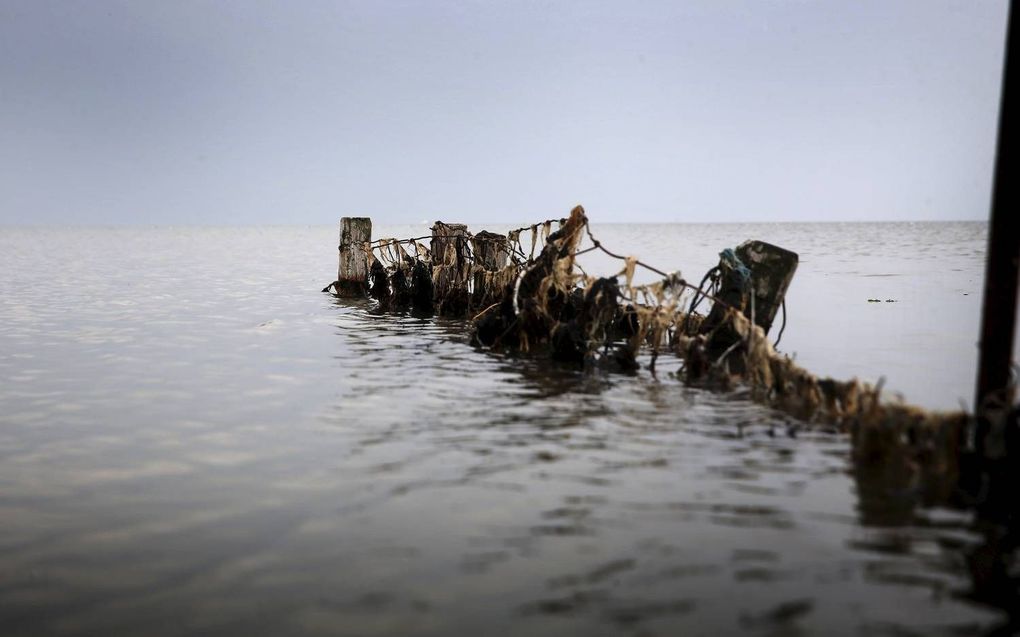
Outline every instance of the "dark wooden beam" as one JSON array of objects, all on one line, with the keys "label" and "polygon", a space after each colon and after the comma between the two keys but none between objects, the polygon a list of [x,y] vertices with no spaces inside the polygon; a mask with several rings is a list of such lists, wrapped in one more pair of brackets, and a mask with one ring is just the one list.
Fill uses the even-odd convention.
[{"label": "dark wooden beam", "polygon": [[1015,100],[1016,80],[1016,60],[1011,60],[1011,36],[1014,10],[1011,6],[1005,41],[1002,92],[1000,104],[997,150],[989,230],[981,329],[975,410],[980,412],[984,406],[994,403],[1012,404],[1013,398],[1010,386],[1016,318],[1018,275],[1018,262],[1020,258],[1020,210],[1015,203],[1018,199],[1016,174],[1010,174],[1015,168],[1015,118],[1011,123],[1009,114],[1020,107]]}]

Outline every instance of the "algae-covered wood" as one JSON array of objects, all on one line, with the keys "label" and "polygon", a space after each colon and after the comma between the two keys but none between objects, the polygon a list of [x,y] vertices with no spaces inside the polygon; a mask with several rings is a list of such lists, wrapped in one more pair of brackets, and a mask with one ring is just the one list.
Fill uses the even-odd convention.
[{"label": "algae-covered wood", "polygon": [[735,252],[740,261],[750,270],[752,291],[754,296],[754,315],[755,323],[768,333],[798,266],[799,258],[795,252],[758,240],[748,240],[736,248]]},{"label": "algae-covered wood", "polygon": [[369,252],[366,248],[366,244],[371,242],[372,222],[370,218],[364,217],[343,217],[340,221],[339,252],[339,264],[336,291],[339,296],[364,296],[368,290],[369,272]]}]

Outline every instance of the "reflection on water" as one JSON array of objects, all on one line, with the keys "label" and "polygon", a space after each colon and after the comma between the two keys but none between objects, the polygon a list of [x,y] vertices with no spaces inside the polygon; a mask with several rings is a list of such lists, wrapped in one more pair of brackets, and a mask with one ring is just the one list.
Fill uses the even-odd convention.
[{"label": "reflection on water", "polygon": [[[1003,625],[1015,561],[1006,536],[962,510],[922,505],[924,494],[895,475],[854,470],[847,436],[801,425],[734,395],[718,395],[684,387],[668,375],[586,376],[535,358],[494,356],[469,347],[459,322],[373,314],[370,304],[339,302],[317,292],[335,266],[331,229],[192,229],[55,231],[28,229],[1,233],[4,292],[0,309],[0,632],[6,635],[73,634],[576,635],[629,634],[969,634]],[[73,254],[76,276],[61,276]],[[716,226],[716,245],[729,234]]]}]

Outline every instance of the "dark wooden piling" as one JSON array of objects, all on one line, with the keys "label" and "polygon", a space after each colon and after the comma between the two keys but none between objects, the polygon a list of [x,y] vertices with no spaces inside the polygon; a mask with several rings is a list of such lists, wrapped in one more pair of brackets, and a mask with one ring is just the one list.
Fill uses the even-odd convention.
[{"label": "dark wooden piling", "polygon": [[363,296],[368,292],[370,267],[369,254],[365,244],[371,242],[372,223],[370,218],[364,217],[343,217],[340,221],[339,254],[338,278],[335,284],[336,293],[340,296],[354,297]]},{"label": "dark wooden piling", "polygon": [[391,309],[391,299],[392,293],[388,274],[386,269],[378,259],[373,259],[372,265],[370,269],[370,286],[369,295],[379,302],[381,308],[385,310]]},{"label": "dark wooden piling", "polygon": [[500,276],[500,272],[507,268],[509,253],[509,243],[506,236],[486,231],[481,231],[471,239],[474,258],[474,269],[472,299],[473,306],[477,308],[483,308],[500,301],[502,297],[507,277]]},{"label": "dark wooden piling", "polygon": [[423,315],[433,314],[434,310],[434,289],[431,269],[424,261],[416,260],[411,267],[409,286],[409,290],[411,308],[418,314]]},{"label": "dark wooden piling", "polygon": [[[736,248],[735,253],[740,260],[751,272],[751,293],[754,297],[754,320],[767,334],[784,299],[788,288],[797,269],[799,258],[797,254],[783,248],[759,240],[748,240]],[[744,312],[750,317],[750,308]]]},{"label": "dark wooden piling", "polygon": [[[985,542],[968,555],[974,583],[971,599],[1008,608],[1020,608],[1020,588],[1015,572],[1010,572],[1011,565],[1015,564],[1020,534],[1020,508],[1017,490],[1020,479],[1020,407],[1014,403],[1016,388],[1011,378],[1020,269],[1020,217],[1015,210],[1016,178],[1011,172],[1015,148],[1015,129],[1008,116],[1015,106],[1016,60],[1011,54],[1016,3],[1010,5],[1005,44],[996,159],[990,217],[975,402],[976,422],[971,453],[964,455],[959,487],[977,504],[977,528],[988,528]],[[1020,630],[1020,613],[1012,612],[1009,626],[1002,626],[997,632],[1014,634]]]},{"label": "dark wooden piling", "polygon": [[506,236],[488,231],[481,231],[472,238],[475,262],[487,271],[496,271],[506,266],[508,262],[509,252],[508,240]]},{"label": "dark wooden piling", "polygon": [[726,250],[721,253],[721,258],[719,266],[720,286],[716,296],[723,303],[714,303],[708,315],[699,327],[699,334],[707,336],[706,354],[713,361],[717,360],[721,361],[725,354],[732,351],[735,344],[742,340],[742,336],[736,331],[727,315],[731,308],[749,314],[750,272],[735,256],[733,250]]},{"label": "dark wooden piling", "polygon": [[1016,324],[1017,291],[1020,256],[1020,217],[1011,202],[1016,200],[1016,177],[1009,173],[1015,150],[1015,128],[1009,123],[1008,114],[1015,99],[1012,91],[1016,89],[1016,60],[1011,60],[1010,47],[1015,7],[1011,8],[1007,30],[1000,106],[996,161],[989,228],[981,328],[975,410],[979,412],[986,406],[1012,405],[1015,389],[1010,386],[1010,380]]},{"label": "dark wooden piling", "polygon": [[469,304],[468,289],[470,262],[468,255],[468,233],[466,224],[448,224],[437,221],[433,226],[430,252],[432,257],[432,276],[435,311],[440,314],[451,316],[462,316],[467,312]]},{"label": "dark wooden piling", "polygon": [[739,356],[728,356],[744,338],[727,315],[731,307],[751,319],[767,333],[783,300],[796,270],[799,258],[797,254],[779,247],[758,240],[747,240],[735,250],[724,250],[720,255],[720,287],[716,297],[723,303],[715,303],[706,318],[699,327],[699,333],[708,337],[705,352],[710,360],[729,363],[731,371],[743,372],[743,364]]},{"label": "dark wooden piling", "polygon": [[465,263],[467,257],[466,253],[468,233],[466,224],[449,224],[438,221],[432,226],[432,235],[430,249],[433,265],[455,265],[461,268]]},{"label": "dark wooden piling", "polygon": [[[535,346],[548,342],[553,328],[559,323],[565,322],[576,314],[577,304],[567,282],[561,281],[559,285],[546,285],[555,282],[556,275],[572,268],[574,255],[588,222],[582,206],[576,206],[565,224],[550,236],[538,257],[527,265],[516,288],[511,285],[505,286],[501,302],[496,306],[487,308],[474,318],[472,341],[482,346],[501,349],[526,351]],[[565,269],[556,267],[563,259],[570,265]]]}]

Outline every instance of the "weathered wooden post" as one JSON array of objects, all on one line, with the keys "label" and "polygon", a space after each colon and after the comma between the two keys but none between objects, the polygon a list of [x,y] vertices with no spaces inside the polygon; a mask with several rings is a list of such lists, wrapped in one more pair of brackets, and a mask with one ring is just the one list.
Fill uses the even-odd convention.
[{"label": "weathered wooden post", "polygon": [[364,296],[368,292],[369,270],[369,254],[364,245],[371,242],[372,223],[370,218],[364,217],[343,217],[340,221],[339,254],[338,278],[335,287],[337,295],[348,297]]},{"label": "weathered wooden post", "polygon": [[370,283],[369,295],[379,302],[381,308],[385,310],[390,310],[391,295],[391,291],[388,273],[386,269],[378,259],[373,259],[370,271]]},{"label": "weathered wooden post", "polygon": [[436,312],[445,315],[462,315],[468,310],[468,274],[470,270],[467,249],[468,232],[466,224],[448,224],[437,221],[432,227],[431,252],[433,269],[432,274]]},{"label": "weathered wooden post", "polygon": [[699,334],[706,335],[709,339],[706,350],[709,357],[713,360],[721,360],[725,353],[730,352],[735,344],[742,338],[732,327],[727,318],[730,308],[745,313],[745,308],[749,308],[750,271],[735,255],[733,249],[725,249],[720,254],[720,285],[715,297],[722,303],[714,302],[708,315],[699,327]]},{"label": "weathered wooden post", "polygon": [[472,300],[475,308],[487,306],[501,299],[504,291],[497,274],[507,266],[509,254],[509,244],[506,236],[486,231],[481,231],[472,238],[475,267],[474,271]]},{"label": "weathered wooden post", "polygon": [[481,231],[472,238],[475,262],[487,271],[495,271],[507,266],[509,254],[508,241],[506,236],[488,231]]},{"label": "weathered wooden post", "polygon": [[[444,264],[462,266],[466,258],[465,250],[468,233],[466,224],[448,224],[438,221],[432,226],[432,235],[430,249],[434,266]],[[448,259],[448,252],[451,246],[454,250],[454,256]]]},{"label": "weathered wooden post", "polygon": [[[771,244],[756,240],[748,240],[736,248],[735,253],[740,260],[751,272],[751,292],[754,296],[755,312],[754,320],[767,334],[784,299],[788,288],[796,271],[799,259],[796,253]],[[744,313],[750,313],[748,308]]]},{"label": "weathered wooden post", "polygon": [[[798,261],[797,254],[762,241],[748,240],[734,250],[728,249],[720,253],[721,284],[717,297],[723,303],[715,303],[699,329],[699,333],[710,337],[706,350],[710,358],[721,362],[743,337],[727,319],[727,313],[730,308],[736,309],[751,319],[767,333],[783,300],[796,269]],[[734,369],[740,371],[742,363],[738,357],[730,357]]]}]

